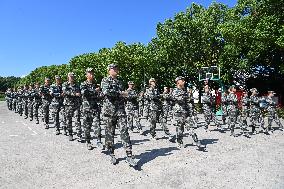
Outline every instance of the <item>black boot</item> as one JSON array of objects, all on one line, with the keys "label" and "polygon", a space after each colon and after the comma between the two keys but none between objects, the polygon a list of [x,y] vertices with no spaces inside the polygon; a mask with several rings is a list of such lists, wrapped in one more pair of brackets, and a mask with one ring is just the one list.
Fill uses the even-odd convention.
[{"label": "black boot", "polygon": [[129,152],[130,151],[125,152],[127,153],[126,161],[129,165],[134,167],[137,166],[137,162],[134,158],[131,151]]}]

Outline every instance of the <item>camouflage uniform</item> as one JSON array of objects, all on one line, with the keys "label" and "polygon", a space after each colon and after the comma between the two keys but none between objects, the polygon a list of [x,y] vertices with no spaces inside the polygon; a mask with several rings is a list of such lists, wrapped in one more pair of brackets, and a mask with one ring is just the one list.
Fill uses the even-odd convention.
[{"label": "camouflage uniform", "polygon": [[[146,97],[146,93],[144,93],[143,96],[143,117],[145,117],[148,121],[149,118],[149,116],[150,112],[149,114],[150,110],[150,102],[148,98]],[[149,89],[147,87],[145,92]]]},{"label": "camouflage uniform", "polygon": [[241,127],[244,133],[245,133],[246,128],[247,130],[248,123],[247,125],[247,120],[249,113],[249,107],[250,101],[248,100],[250,100],[248,96],[244,96],[241,101],[242,106],[241,109],[242,113],[241,111],[241,118],[242,124],[241,122]]},{"label": "camouflage uniform", "polygon": [[106,120],[105,135],[105,143],[107,148],[111,154],[114,154],[114,139],[116,124],[117,124],[120,131],[120,135],[123,145],[126,150],[127,156],[131,156],[132,152],[132,146],[131,144],[126,121],[126,116],[123,97],[121,96],[122,88],[122,83],[117,79],[115,79],[110,76],[108,77],[103,78],[102,83],[101,81],[102,92],[104,96],[103,108],[102,112]]},{"label": "camouflage uniform", "polygon": [[68,82],[65,82],[62,87],[64,95],[64,105],[65,111],[66,121],[64,124],[64,128],[62,129],[66,130],[66,124],[69,135],[69,139],[70,141],[73,140],[73,135],[72,122],[72,118],[74,114],[74,112],[78,109],[80,109],[79,98],[81,97],[76,96],[76,93],[80,93],[80,87],[76,83],[72,84]]},{"label": "camouflage uniform", "polygon": [[17,91],[15,90],[13,90],[12,95],[12,110],[15,112],[17,112]]},{"label": "camouflage uniform", "polygon": [[8,89],[5,93],[5,97],[7,104],[8,109],[11,110],[12,110],[12,102],[11,104],[12,97],[12,93],[10,89]]},{"label": "camouflage uniform", "polygon": [[203,96],[202,101],[203,105],[202,107],[205,119],[206,125],[205,124],[205,129],[207,130],[209,125],[210,125],[211,120],[213,120],[213,121],[217,127],[219,127],[219,123],[217,122],[216,117],[213,111],[212,110],[212,98],[210,93],[203,93]]},{"label": "camouflage uniform", "polygon": [[143,117],[143,113],[144,101],[144,96],[143,92],[140,92],[139,96],[138,97],[138,103],[139,109],[138,107],[139,113],[139,117]]},{"label": "camouflage uniform", "polygon": [[162,117],[161,124],[164,131],[166,135],[170,135],[169,130],[167,126],[167,119],[169,115],[172,99],[171,94],[169,93],[164,93],[161,95],[162,99]]},{"label": "camouflage uniform", "polygon": [[149,111],[150,131],[150,133],[154,139],[156,136],[156,125],[158,117],[158,113],[160,102],[160,94],[157,88],[150,87],[148,88],[147,88],[145,93],[145,97],[148,101]]},{"label": "camouflage uniform", "polygon": [[21,117],[23,113],[23,99],[22,94],[23,96],[23,90],[21,89],[19,89],[17,93],[18,105],[17,110],[18,108],[18,113],[19,113]]},{"label": "camouflage uniform", "polygon": [[39,90],[40,94],[42,98],[42,103],[43,115],[45,124],[45,128],[48,129],[49,127],[49,108],[52,98],[52,96],[50,94],[50,85],[42,85]]},{"label": "camouflage uniform", "polygon": [[[190,136],[192,136],[194,143],[199,147],[201,147],[201,145],[194,130],[191,120],[188,103],[189,99],[189,95],[187,91],[183,89],[179,88],[175,88],[172,93],[172,98],[174,102],[173,110],[173,123],[176,128],[176,139],[179,147],[183,147],[183,137],[184,127],[186,126],[188,130],[189,132],[190,130]],[[177,83],[178,80],[184,79],[183,77],[179,77],[175,79]],[[169,140],[173,142],[173,138]]]},{"label": "camouflage uniform", "polygon": [[260,123],[263,128],[263,126],[264,124],[261,113],[260,106],[259,107],[260,101],[261,99],[259,97],[255,96],[251,96],[250,99],[250,118],[252,125],[252,133],[255,133],[256,127],[258,122],[259,123]]},{"label": "camouflage uniform", "polygon": [[227,93],[223,93],[222,98],[221,96],[222,115],[223,124],[227,123],[226,122],[226,118],[228,115],[227,107],[228,105],[227,98],[228,94]]},{"label": "camouflage uniform", "polygon": [[30,120],[31,122],[33,119],[33,112],[34,98],[34,89],[29,89],[28,94],[28,112]]},{"label": "camouflage uniform", "polygon": [[40,94],[40,90],[39,88],[35,88],[34,91],[34,96],[33,111],[33,115],[36,121],[36,124],[39,124],[39,108],[41,104],[42,103]]},{"label": "camouflage uniform", "polygon": [[29,92],[27,88],[26,87],[23,91],[23,105],[24,113],[25,117],[23,118],[27,119],[28,117],[28,102]]},{"label": "camouflage uniform", "polygon": [[267,133],[270,130],[272,130],[272,121],[274,120],[277,125],[283,130],[283,125],[281,123],[276,111],[276,105],[275,101],[273,101],[272,97],[268,96],[266,99],[267,104],[268,106],[267,105],[268,121],[268,127],[266,129]]},{"label": "camouflage uniform", "polygon": [[91,134],[90,134],[92,125],[94,122],[94,133],[97,140],[97,143],[101,142],[101,135],[100,114],[100,110],[99,103],[100,95],[99,91],[96,90],[97,86],[97,85],[88,81],[84,81],[86,82],[81,83],[80,89],[81,88],[82,101],[83,125],[85,133],[85,138],[87,143],[91,144]]},{"label": "camouflage uniform", "polygon": [[228,107],[227,105],[229,120],[229,127],[231,130],[231,136],[236,136],[234,132],[235,126],[237,121],[238,107],[237,108],[238,101],[237,97],[235,93],[231,92],[227,97],[227,99]]},{"label": "camouflage uniform", "polygon": [[51,85],[50,89],[50,93],[52,97],[53,98],[51,102],[51,106],[53,107],[54,123],[56,128],[57,133],[56,133],[57,135],[60,134],[60,122],[59,115],[61,110],[63,106],[63,99],[62,92],[63,94],[62,85],[60,84],[58,85],[56,84],[52,85]]},{"label": "camouflage uniform", "polygon": [[138,110],[139,112],[138,96],[135,90],[133,89],[127,89],[126,91],[128,95],[126,97],[126,110],[127,120],[128,128],[131,130],[133,130],[133,121],[135,121],[137,128],[140,132],[142,130],[140,122],[139,114]]}]

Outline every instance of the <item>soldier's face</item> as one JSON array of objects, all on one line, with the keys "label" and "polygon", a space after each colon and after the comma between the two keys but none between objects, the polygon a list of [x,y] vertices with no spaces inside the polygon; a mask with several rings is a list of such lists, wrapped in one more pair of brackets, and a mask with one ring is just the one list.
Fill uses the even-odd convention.
[{"label": "soldier's face", "polygon": [[68,81],[70,82],[74,82],[74,77],[72,76],[68,76]]},{"label": "soldier's face", "polygon": [[87,72],[86,76],[88,80],[93,80],[94,76],[95,75],[91,72]]},{"label": "soldier's face", "polygon": [[180,80],[177,82],[178,86],[183,87],[184,87],[185,81],[184,80]]},{"label": "soldier's face", "polygon": [[129,89],[133,89],[134,87],[134,85],[132,84],[130,84],[128,85]]},{"label": "soldier's face", "polygon": [[156,85],[157,84],[153,81],[151,81],[150,84],[150,86],[155,87]]},{"label": "soldier's face", "polygon": [[118,75],[119,71],[117,68],[113,68],[109,70],[109,74],[114,77],[116,77]]},{"label": "soldier's face", "polygon": [[50,85],[50,80],[45,80],[45,84],[48,85]]},{"label": "soldier's face", "polygon": [[61,84],[61,79],[56,79],[56,83],[57,85]]}]

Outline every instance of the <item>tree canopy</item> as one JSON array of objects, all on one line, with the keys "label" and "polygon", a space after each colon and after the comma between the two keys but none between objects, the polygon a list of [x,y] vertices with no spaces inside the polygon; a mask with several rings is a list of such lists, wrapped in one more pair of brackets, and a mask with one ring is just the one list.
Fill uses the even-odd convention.
[{"label": "tree canopy", "polygon": [[[175,77],[180,75],[187,76],[190,82],[194,83],[198,82],[198,75],[200,67],[216,65],[221,67],[221,78],[224,83],[230,83],[235,82],[243,84],[254,85],[259,78],[269,81],[283,81],[284,76],[284,1],[270,0],[239,0],[235,7],[230,8],[226,5],[214,2],[207,8],[194,3],[189,6],[185,11],[177,13],[174,17],[157,24],[156,35],[148,44],[137,43],[131,44],[127,44],[121,41],[116,43],[114,47],[110,48],[103,48],[96,52],[88,53],[73,57],[68,63],[60,65],[44,66],[38,68],[34,70],[28,75],[20,80],[19,85],[37,82],[43,82],[44,77],[49,77],[53,80],[55,75],[61,75],[65,81],[68,71],[73,71],[76,75],[78,81],[83,81],[85,78],[85,68],[90,67],[95,68],[95,75],[98,82],[107,74],[106,68],[108,64],[115,63],[119,65],[121,71],[120,76],[125,83],[130,80],[134,81],[138,87],[142,87],[149,78],[154,77],[158,82],[160,86],[172,86]],[[278,83],[284,90],[283,82]]]}]

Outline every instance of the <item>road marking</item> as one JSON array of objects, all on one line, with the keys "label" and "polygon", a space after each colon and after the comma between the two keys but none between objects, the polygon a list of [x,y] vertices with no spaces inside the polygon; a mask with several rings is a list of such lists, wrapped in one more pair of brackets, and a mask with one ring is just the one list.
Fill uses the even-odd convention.
[{"label": "road marking", "polygon": [[29,130],[33,132],[31,135],[35,135],[39,134],[35,131],[25,123],[22,121],[21,122],[22,124],[28,127]]}]

